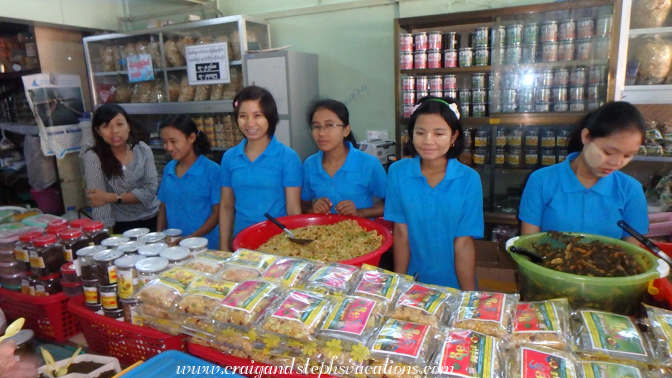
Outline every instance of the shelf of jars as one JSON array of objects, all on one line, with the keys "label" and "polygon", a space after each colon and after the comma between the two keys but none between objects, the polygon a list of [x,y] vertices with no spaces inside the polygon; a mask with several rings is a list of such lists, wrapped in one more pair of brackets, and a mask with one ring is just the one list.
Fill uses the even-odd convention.
[{"label": "shelf of jars", "polygon": [[[486,117],[461,117],[460,122],[466,127],[470,126],[491,125],[508,125],[531,126],[549,126],[574,124],[587,114],[586,112],[579,112],[539,113],[532,112],[528,113],[499,113]],[[407,126],[409,118],[401,118],[399,122],[402,126]]]}]

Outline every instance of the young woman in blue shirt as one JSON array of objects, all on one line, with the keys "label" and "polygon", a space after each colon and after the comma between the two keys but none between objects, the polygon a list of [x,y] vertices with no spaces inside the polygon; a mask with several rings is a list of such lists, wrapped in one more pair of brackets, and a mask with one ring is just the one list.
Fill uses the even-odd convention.
[{"label": "young woman in blue shirt", "polygon": [[302,170],[300,158],[292,149],[280,143],[274,136],[279,117],[276,104],[270,92],[260,87],[250,86],[240,91],[234,99],[234,117],[245,138],[242,142],[225,153],[221,163],[221,181],[220,236],[220,250],[230,250],[231,235],[236,236],[241,230],[254,224],[266,220],[264,212],[276,217],[301,214],[300,196],[302,181]]},{"label": "young woman in blue shirt", "polygon": [[320,151],[306,159],[303,166],[303,185],[301,193],[301,202],[304,213],[316,213],[327,214],[332,213],[349,216],[358,216],[366,218],[377,218],[383,215],[384,203],[374,204],[374,197],[384,201],[386,189],[386,173],[378,159],[357,149],[355,139],[351,131],[348,108],[342,103],[335,100],[323,100],[315,103],[309,112],[309,121],[311,133]]},{"label": "young woman in blue shirt", "polygon": [[457,106],[451,99],[430,97],[422,99],[410,118],[408,128],[410,140],[407,149],[414,157],[393,163],[388,171],[388,182],[384,215],[385,219],[394,222],[394,263],[396,272],[411,275],[418,274],[420,282],[468,290],[476,290],[475,269],[475,250],[473,238],[481,238],[484,232],[482,187],[480,177],[476,171],[460,163],[457,159],[466,146]]},{"label": "young woman in blue shirt", "polygon": [[619,171],[633,159],[643,141],[645,130],[644,118],[634,106],[626,102],[610,102],[584,117],[569,138],[567,159],[561,163],[541,169],[531,174],[522,196],[519,215],[522,224],[521,231],[523,235],[547,231],[577,232],[602,235],[637,243],[634,239],[617,226],[618,220],[624,220],[643,235],[648,232],[647,204],[642,186],[636,179]]},{"label": "young woman in blue shirt", "polygon": [[199,131],[195,123],[188,115],[177,115],[164,120],[159,126],[159,133],[165,149],[173,159],[165,167],[161,184],[158,191],[158,198],[161,202],[157,223],[157,230],[161,231],[167,228],[176,228],[182,230],[183,237],[204,237],[208,239],[208,248],[217,249],[219,245],[219,214],[221,187],[219,166],[205,156],[210,150],[210,143],[206,135]]}]

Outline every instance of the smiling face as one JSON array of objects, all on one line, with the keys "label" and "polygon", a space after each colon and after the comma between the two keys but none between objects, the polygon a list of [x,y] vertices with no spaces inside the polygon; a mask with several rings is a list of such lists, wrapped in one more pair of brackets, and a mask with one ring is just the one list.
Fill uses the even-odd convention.
[{"label": "smiling face", "polygon": [[320,108],[313,114],[311,126],[318,126],[318,128],[313,128],[312,135],[318,147],[321,151],[326,152],[333,150],[343,144],[344,138],[350,134],[351,130],[349,125],[343,125],[343,121],[331,110],[324,108]]},{"label": "smiling face", "polygon": [[96,131],[103,139],[106,143],[113,147],[122,146],[126,144],[130,133],[130,126],[123,114],[119,113],[107,123],[103,123]]},{"label": "smiling face", "polygon": [[450,148],[457,138],[459,133],[452,130],[440,114],[421,114],[416,121],[413,130],[413,145],[420,156],[423,160],[447,159],[446,155]]},{"label": "smiling face", "polygon": [[582,130],[582,139],[584,146],[581,156],[593,175],[600,177],[604,177],[621,168],[628,164],[637,153],[642,142],[642,136],[640,132],[634,129],[626,130],[615,133],[606,137],[594,138],[590,138],[588,129]]},{"label": "smiling face", "polygon": [[248,140],[257,140],[265,138],[269,138],[267,134],[269,127],[268,121],[265,116],[259,103],[259,100],[248,100],[242,102],[239,107],[237,122],[240,129]]},{"label": "smiling face", "polygon": [[170,154],[173,159],[178,161],[193,153],[193,144],[196,139],[196,134],[193,133],[187,136],[179,130],[171,126],[163,127],[160,133],[162,142],[165,150],[170,153]]}]

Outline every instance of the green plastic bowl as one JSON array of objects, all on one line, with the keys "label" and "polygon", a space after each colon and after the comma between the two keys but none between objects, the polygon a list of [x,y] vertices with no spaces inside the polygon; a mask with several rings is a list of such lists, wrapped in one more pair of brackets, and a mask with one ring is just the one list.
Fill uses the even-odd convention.
[{"label": "green plastic bowl", "polygon": [[509,239],[506,244],[506,249],[519,266],[519,284],[521,296],[527,301],[543,300],[563,297],[568,299],[573,308],[589,308],[629,315],[635,312],[650,281],[667,276],[670,268],[665,262],[646,250],[627,242],[612,238],[596,235],[576,233],[562,233],[566,235],[583,237],[583,242],[590,242],[596,240],[610,244],[617,244],[621,246],[641,264],[646,272],[634,276],[622,277],[590,277],[555,271],[533,263],[526,258],[509,251],[511,245],[532,251],[536,251],[535,245],[551,241],[553,247],[561,248],[567,245],[543,232]]}]

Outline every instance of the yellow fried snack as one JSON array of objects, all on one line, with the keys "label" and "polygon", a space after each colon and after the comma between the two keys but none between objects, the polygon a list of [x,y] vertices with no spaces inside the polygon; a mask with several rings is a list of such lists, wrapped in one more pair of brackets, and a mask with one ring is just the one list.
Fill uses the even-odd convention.
[{"label": "yellow fried snack", "polygon": [[320,294],[297,290],[292,290],[270,310],[262,325],[263,330],[303,341],[314,341],[314,333],[331,308],[331,301]]},{"label": "yellow fried snack", "polygon": [[429,286],[417,284],[411,284],[399,298],[395,306],[390,315],[392,318],[430,325],[437,326],[443,323],[445,318],[448,302],[450,295],[445,292]]},{"label": "yellow fried snack", "polygon": [[198,316],[210,316],[221,303],[226,296],[235,286],[234,282],[216,280],[208,277],[200,276],[193,281],[187,288],[185,293],[176,304],[178,308],[182,313]]},{"label": "yellow fried snack", "polygon": [[229,324],[246,327],[253,326],[276,297],[279,286],[271,282],[259,280],[249,280],[240,283],[226,296],[219,307],[212,313],[212,318],[216,321]]},{"label": "yellow fried snack", "polygon": [[480,292],[463,292],[460,297],[459,306],[451,321],[451,326],[455,328],[468,329],[505,340],[509,338],[513,322],[512,321],[518,300],[518,296],[509,294]]}]

